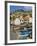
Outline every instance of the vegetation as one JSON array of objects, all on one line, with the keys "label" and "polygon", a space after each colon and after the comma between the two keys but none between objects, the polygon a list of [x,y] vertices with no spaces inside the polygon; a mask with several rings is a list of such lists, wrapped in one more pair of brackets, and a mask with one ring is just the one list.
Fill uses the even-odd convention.
[{"label": "vegetation", "polygon": [[30,11],[25,11],[21,9],[17,10],[14,12],[9,14],[12,16],[11,19],[15,20],[16,17],[20,17],[21,15],[25,16],[29,14],[30,14],[31,17],[32,15],[32,10]]}]

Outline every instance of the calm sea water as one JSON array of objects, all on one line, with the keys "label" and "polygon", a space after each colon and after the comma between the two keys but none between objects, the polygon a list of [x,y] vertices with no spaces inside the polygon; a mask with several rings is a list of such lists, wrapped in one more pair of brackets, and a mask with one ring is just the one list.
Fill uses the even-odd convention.
[{"label": "calm sea water", "polygon": [[28,29],[24,31],[20,31],[20,35],[27,35],[28,33],[28,35],[31,34],[32,34],[32,29]]}]

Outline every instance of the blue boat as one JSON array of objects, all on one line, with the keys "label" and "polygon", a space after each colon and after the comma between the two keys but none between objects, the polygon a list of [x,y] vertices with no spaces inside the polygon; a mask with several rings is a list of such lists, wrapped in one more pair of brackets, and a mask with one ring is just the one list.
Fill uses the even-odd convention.
[{"label": "blue boat", "polygon": [[27,29],[27,31],[25,30],[24,32],[23,30],[19,32],[20,39],[27,39],[27,37],[30,37],[30,34],[32,38],[32,29]]}]

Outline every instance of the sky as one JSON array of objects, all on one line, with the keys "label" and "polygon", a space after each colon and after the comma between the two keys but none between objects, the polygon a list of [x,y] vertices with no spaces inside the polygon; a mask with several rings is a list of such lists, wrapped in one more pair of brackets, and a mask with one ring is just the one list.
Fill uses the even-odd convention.
[{"label": "sky", "polygon": [[21,10],[27,11],[32,10],[32,7],[30,6],[10,6],[10,12],[14,12],[16,10],[23,9]]}]

